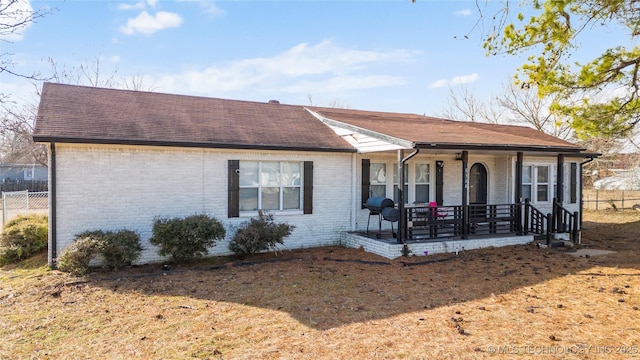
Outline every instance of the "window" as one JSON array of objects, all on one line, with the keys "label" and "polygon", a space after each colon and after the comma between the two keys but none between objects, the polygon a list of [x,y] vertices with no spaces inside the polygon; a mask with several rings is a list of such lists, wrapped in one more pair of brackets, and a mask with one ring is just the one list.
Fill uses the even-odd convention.
[{"label": "window", "polygon": [[[398,192],[398,163],[394,163],[393,180],[393,195],[394,195],[393,199],[397,204],[399,195]],[[408,166],[406,163],[404,166],[404,184],[403,188],[405,203],[408,198],[409,188],[409,183]]]},{"label": "window", "polygon": [[529,199],[533,202],[549,202],[550,176],[550,169],[549,165],[523,165],[522,188],[522,196]]},{"label": "window", "polygon": [[[365,201],[370,197],[388,197],[392,194],[394,202],[398,202],[398,183],[399,179],[397,162],[371,162],[367,159],[362,159],[362,189],[363,209]],[[404,198],[406,205],[414,202],[425,203],[429,202],[431,197],[431,168],[429,163],[415,163],[411,162],[404,165]],[[387,172],[390,168],[393,174],[387,177]]]},{"label": "window", "polygon": [[280,162],[240,161],[239,166],[239,211],[276,210],[282,210],[301,209],[302,205],[302,199],[301,195],[302,187],[302,163],[298,162]]},{"label": "window", "polygon": [[428,203],[430,200],[429,191],[430,193],[430,168],[429,164],[415,164],[415,191],[414,195],[415,199],[415,202],[422,203]]},{"label": "window", "polygon": [[24,175],[24,179],[27,180],[32,180],[34,176],[34,168],[27,168],[23,170]]},{"label": "window", "polygon": [[386,197],[386,163],[371,163],[370,166],[370,189],[369,187],[371,197]]},{"label": "window", "polygon": [[537,174],[537,202],[545,202],[549,201],[549,166],[536,166]]}]

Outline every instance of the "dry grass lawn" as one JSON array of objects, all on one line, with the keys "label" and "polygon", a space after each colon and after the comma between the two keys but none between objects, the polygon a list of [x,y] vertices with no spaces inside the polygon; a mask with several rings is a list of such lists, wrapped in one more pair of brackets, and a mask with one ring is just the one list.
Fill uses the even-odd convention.
[{"label": "dry grass lawn", "polygon": [[527,245],[424,257],[411,257],[391,261],[357,250],[336,247],[287,252],[279,256],[267,254],[232,265],[213,259],[190,266],[163,270],[161,265],[138,267],[115,273],[94,272],[84,278],[75,278],[59,272],[46,270],[44,255],[0,271],[0,358],[5,359],[440,359],[511,358],[515,356],[541,358],[640,358],[640,212],[615,212],[586,213],[583,243],[588,246],[617,251],[609,256],[573,257],[563,249],[541,249]]}]

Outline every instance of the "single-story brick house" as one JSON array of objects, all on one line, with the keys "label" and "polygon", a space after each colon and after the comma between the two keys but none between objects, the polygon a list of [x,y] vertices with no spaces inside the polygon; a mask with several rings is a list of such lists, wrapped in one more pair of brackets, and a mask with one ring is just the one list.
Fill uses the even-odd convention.
[{"label": "single-story brick house", "polygon": [[[210,249],[213,255],[228,254],[227,244],[235,227],[258,215],[258,209],[268,210],[276,220],[297,226],[286,242],[288,249],[336,245],[359,247],[392,258],[411,253],[417,255],[462,249],[531,242],[536,235],[569,232],[574,240],[579,237],[582,164],[595,156],[585,149],[527,127],[454,121],[417,115],[281,104],[276,101],[255,102],[45,83],[34,133],[35,141],[47,144],[49,151],[50,215],[50,262],[83,231],[129,229],[140,233],[145,250],[141,262],[163,261],[149,241],[155,217],[177,217],[206,213],[225,223],[228,238]],[[369,205],[376,199],[393,199],[397,222],[381,220]],[[391,225],[398,232],[391,238]]]}]

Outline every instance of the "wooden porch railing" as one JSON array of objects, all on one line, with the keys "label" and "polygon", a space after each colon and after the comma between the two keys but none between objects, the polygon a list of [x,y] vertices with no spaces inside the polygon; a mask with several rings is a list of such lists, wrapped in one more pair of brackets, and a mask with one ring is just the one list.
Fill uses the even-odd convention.
[{"label": "wooden porch railing", "polygon": [[561,205],[555,198],[553,202],[554,203],[552,216],[550,217],[553,219],[550,233],[568,233],[570,237],[570,241],[574,242],[574,243],[578,241],[579,235],[578,224],[579,214],[577,211],[572,213]]},{"label": "wooden porch railing", "polygon": [[471,235],[485,235],[517,233],[521,233],[521,206],[517,204],[493,204],[491,205],[442,206],[432,207],[427,205],[419,206],[409,206],[405,207],[407,223],[407,240],[413,240],[448,238],[456,237],[467,238]]},{"label": "wooden porch railing", "polygon": [[571,213],[554,200],[553,213],[545,214],[530,204],[528,199],[524,203],[508,204],[442,206],[417,205],[405,207],[406,215],[406,234],[407,240],[434,240],[446,238],[459,238],[464,239],[475,236],[508,235],[508,234],[521,235],[534,234],[544,236],[548,245],[553,233],[569,233],[572,241],[577,241],[579,235],[578,224],[578,212]]},{"label": "wooden porch railing", "polygon": [[527,234],[532,233],[538,235],[544,235],[548,245],[551,239],[551,231],[549,231],[552,227],[552,214],[545,214],[530,204],[529,199],[525,199],[524,207],[523,226],[523,234]]}]

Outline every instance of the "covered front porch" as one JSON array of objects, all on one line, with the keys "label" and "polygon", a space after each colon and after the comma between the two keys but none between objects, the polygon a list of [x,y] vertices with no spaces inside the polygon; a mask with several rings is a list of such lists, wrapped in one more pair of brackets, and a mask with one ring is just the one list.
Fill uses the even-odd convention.
[{"label": "covered front porch", "polygon": [[360,248],[391,259],[403,256],[423,256],[440,253],[457,253],[462,251],[487,247],[497,247],[530,243],[535,240],[548,246],[557,240],[565,240],[578,243],[580,237],[578,212],[571,213],[554,199],[551,213],[545,214],[527,202],[510,204],[439,206],[432,204],[404,206],[404,226],[395,222],[384,220],[381,214],[369,215],[376,220],[364,231],[346,232],[341,235],[341,244],[347,247]]},{"label": "covered front porch", "polygon": [[[344,235],[343,243],[347,246],[361,247],[388,257],[466,250],[474,248],[526,243],[535,239],[550,245],[552,239],[561,237],[579,243],[582,178],[582,166],[598,156],[581,147],[530,128],[518,126],[502,126],[498,128],[490,124],[457,122],[408,114],[361,114],[357,116],[340,109],[322,109],[318,112],[311,113],[357,149],[358,154],[353,156],[351,230]],[[390,216],[378,223],[377,218],[370,227],[371,217],[382,217],[385,213]],[[390,202],[392,211],[382,205]]]}]

